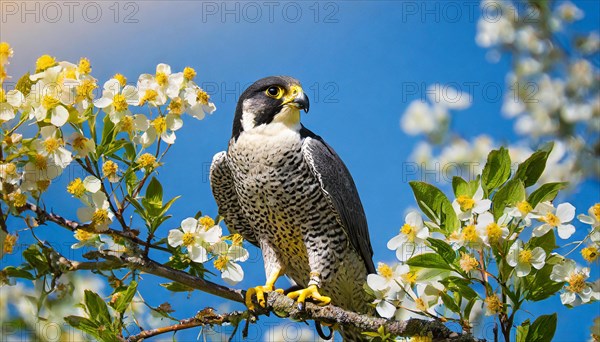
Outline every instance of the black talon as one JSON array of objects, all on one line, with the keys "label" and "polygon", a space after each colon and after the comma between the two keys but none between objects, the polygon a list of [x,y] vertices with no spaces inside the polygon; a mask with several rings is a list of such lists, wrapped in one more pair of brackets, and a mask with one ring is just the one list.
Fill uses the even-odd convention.
[{"label": "black talon", "polygon": [[316,321],[314,321],[315,325],[315,328],[320,338],[326,340],[331,340],[333,335],[333,328],[332,330],[329,326],[329,335],[325,335],[322,329],[320,322]]},{"label": "black talon", "polygon": [[304,311],[305,307],[305,304],[303,303],[298,303],[298,310],[300,311]]}]

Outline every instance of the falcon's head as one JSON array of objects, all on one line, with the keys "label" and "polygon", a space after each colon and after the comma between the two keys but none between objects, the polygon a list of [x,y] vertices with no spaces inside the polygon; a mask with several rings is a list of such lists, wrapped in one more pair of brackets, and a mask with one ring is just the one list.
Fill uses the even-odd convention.
[{"label": "falcon's head", "polygon": [[250,130],[261,125],[268,125],[274,123],[279,123],[291,127],[300,127],[300,110],[309,111],[309,100],[303,90],[299,81],[289,76],[271,76],[259,80],[246,89],[239,98],[234,119],[232,136],[237,137],[241,132]]}]

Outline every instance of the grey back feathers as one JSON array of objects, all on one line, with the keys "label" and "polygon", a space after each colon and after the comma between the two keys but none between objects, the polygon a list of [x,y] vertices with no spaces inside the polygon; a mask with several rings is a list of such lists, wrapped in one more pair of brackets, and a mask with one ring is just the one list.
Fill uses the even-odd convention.
[{"label": "grey back feathers", "polygon": [[354,182],[348,169],[336,153],[323,139],[304,127],[300,133],[304,139],[302,150],[304,156],[321,185],[322,189],[332,208],[337,214],[340,222],[349,238],[353,248],[361,255],[365,263],[368,273],[375,273],[375,268],[372,259],[373,252],[370,241],[365,213]]}]

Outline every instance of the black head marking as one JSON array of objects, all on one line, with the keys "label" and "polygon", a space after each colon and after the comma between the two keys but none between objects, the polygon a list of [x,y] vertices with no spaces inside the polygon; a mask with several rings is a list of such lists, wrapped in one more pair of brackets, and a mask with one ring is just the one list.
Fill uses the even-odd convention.
[{"label": "black head marking", "polygon": [[[273,91],[269,91],[269,87],[279,87],[285,91],[289,90],[292,86],[299,86],[300,82],[296,79],[288,76],[271,76],[260,79],[247,88],[241,95],[238,101],[236,108],[232,131],[232,138],[237,139],[243,130],[242,122],[244,106],[244,101],[250,101],[255,117],[254,123],[256,126],[270,123],[275,115],[279,113],[283,107],[283,98],[272,97],[277,94]],[[306,105],[305,109],[308,110],[308,100],[306,97]],[[267,96],[268,91],[272,96]]]}]

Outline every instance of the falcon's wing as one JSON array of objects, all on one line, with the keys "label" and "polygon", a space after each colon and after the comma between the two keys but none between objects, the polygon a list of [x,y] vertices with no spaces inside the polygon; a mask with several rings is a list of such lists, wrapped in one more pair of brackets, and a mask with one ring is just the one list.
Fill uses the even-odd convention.
[{"label": "falcon's wing", "polygon": [[223,216],[227,226],[232,233],[237,233],[241,234],[243,238],[255,245],[258,246],[258,242],[239,204],[234,182],[228,163],[226,151],[223,151],[216,154],[213,158],[210,170],[210,181],[213,194],[219,209],[219,215]]},{"label": "falcon's wing", "polygon": [[304,157],[310,166],[313,173],[320,182],[321,188],[331,207],[335,211],[339,221],[348,237],[352,246],[362,257],[369,273],[375,273],[375,268],[372,259],[373,252],[371,247],[366,218],[355,184],[346,166],[332,148],[320,137],[303,127],[300,133],[304,139],[302,149]]}]

